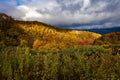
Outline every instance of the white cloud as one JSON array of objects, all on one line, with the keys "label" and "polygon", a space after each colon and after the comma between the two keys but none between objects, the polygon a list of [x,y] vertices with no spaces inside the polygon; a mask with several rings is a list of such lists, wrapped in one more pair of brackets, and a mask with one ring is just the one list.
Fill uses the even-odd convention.
[{"label": "white cloud", "polygon": [[21,18],[24,20],[27,20],[31,18],[36,18],[40,17],[38,18],[42,17],[42,15],[36,11],[34,10],[36,9],[32,9],[28,7],[23,5],[24,6],[20,6],[19,5],[18,10],[22,10],[25,14],[25,16]]},{"label": "white cloud", "polygon": [[[106,25],[103,25],[102,23],[101,27],[113,26],[113,24],[119,25],[120,21],[120,0],[30,0],[32,1],[26,0],[21,0],[22,5],[18,6],[15,6],[16,2],[15,1],[17,0],[11,0],[11,2],[1,2],[0,5],[0,12],[4,12],[12,16],[17,19],[28,20],[35,20],[43,22],[50,24],[57,25],[61,24],[62,25],[70,25],[75,23],[78,24],[91,24],[95,25],[93,23],[97,22],[97,23],[101,22],[101,21],[106,23]],[[3,11],[4,10],[6,11]]]},{"label": "white cloud", "polygon": [[84,0],[83,5],[81,9],[82,11],[89,7],[91,5],[91,1],[89,0]]}]

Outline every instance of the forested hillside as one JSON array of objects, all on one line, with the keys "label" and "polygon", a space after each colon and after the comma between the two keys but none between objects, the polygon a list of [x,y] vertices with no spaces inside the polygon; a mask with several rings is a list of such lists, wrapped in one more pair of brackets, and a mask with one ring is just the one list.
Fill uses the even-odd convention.
[{"label": "forested hillside", "polygon": [[119,45],[120,43],[120,32],[111,32],[113,33],[109,33],[102,36],[95,40],[94,43],[96,45]]},{"label": "forested hillside", "polygon": [[58,50],[62,49],[67,48],[74,45],[87,45],[92,44],[95,39],[101,36],[102,35],[98,34],[92,32],[82,31],[70,30],[57,28],[53,26],[45,24],[40,22],[34,21],[21,21],[15,20],[11,17],[5,14],[0,14],[0,45],[13,46],[29,47],[38,50]]}]

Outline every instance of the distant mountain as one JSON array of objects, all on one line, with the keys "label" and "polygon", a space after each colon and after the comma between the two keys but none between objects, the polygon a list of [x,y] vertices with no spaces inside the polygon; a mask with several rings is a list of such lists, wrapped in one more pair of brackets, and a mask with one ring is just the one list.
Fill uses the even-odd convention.
[{"label": "distant mountain", "polygon": [[99,29],[90,29],[86,30],[89,31],[101,34],[105,34],[113,32],[120,32],[120,26],[118,27],[107,28]]},{"label": "distant mountain", "polygon": [[[114,26],[110,28],[94,28],[94,27],[93,24],[75,24],[75,23],[71,25],[56,25],[60,28],[66,29],[77,30],[81,30],[93,32],[101,34],[106,34],[112,32],[120,32],[120,26]],[[89,27],[92,26],[93,26],[93,27]],[[94,24],[96,25],[98,24]],[[98,26],[96,26],[96,27],[97,27]]]}]

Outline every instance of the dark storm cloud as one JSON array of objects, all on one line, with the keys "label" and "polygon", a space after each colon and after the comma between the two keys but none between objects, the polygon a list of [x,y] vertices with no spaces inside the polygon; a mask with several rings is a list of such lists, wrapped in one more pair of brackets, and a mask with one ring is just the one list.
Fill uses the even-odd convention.
[{"label": "dark storm cloud", "polygon": [[[4,12],[12,16],[17,19],[28,20],[35,20],[43,22],[54,25],[67,25],[65,26],[76,24],[86,24],[86,26],[78,26],[78,25],[75,27],[84,28],[103,28],[107,27],[120,26],[120,0],[8,0],[10,1],[6,0],[4,1],[0,1],[0,12]],[[87,25],[87,24],[91,24],[92,25]],[[102,21],[102,25],[101,23]]]}]

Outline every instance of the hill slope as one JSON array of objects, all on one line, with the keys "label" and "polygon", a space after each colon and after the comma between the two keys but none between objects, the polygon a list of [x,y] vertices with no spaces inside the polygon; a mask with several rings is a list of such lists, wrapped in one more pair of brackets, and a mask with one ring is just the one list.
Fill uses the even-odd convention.
[{"label": "hill slope", "polygon": [[110,32],[112,33],[105,34],[94,41],[94,44],[101,45],[119,45],[120,43],[120,32]]},{"label": "hill slope", "polygon": [[65,48],[67,48],[74,45],[78,45],[79,41],[85,42],[86,41],[90,42],[88,43],[93,43],[93,41],[97,38],[101,36],[102,35],[91,32],[83,31],[70,30],[57,28],[53,26],[45,24],[40,22],[34,21],[19,21],[15,20],[11,17],[6,15],[7,14],[0,14],[0,45],[15,46],[30,47],[34,49],[41,50],[57,50]]}]

